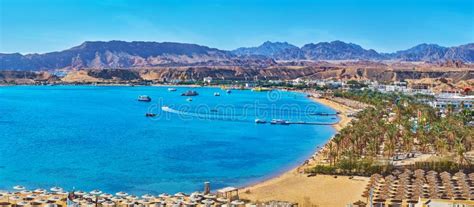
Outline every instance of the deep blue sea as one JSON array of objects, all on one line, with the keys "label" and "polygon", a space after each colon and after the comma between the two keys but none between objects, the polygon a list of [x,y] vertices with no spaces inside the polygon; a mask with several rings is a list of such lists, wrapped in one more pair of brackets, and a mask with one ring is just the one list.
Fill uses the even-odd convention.
[{"label": "deep blue sea", "polygon": [[[336,122],[332,116],[313,116],[312,112],[336,112],[328,107],[313,102],[300,93],[276,91],[270,92],[253,92],[249,90],[234,90],[229,94],[219,88],[187,88],[178,87],[176,92],[169,92],[166,87],[88,86],[0,86],[0,189],[10,190],[13,185],[23,185],[29,188],[49,188],[53,186],[60,186],[68,190],[73,189],[87,190],[98,189],[111,193],[123,191],[135,194],[189,192],[202,190],[204,181],[210,181],[213,190],[228,186],[241,186],[267,179],[302,163],[335,132],[331,126],[313,125],[281,125],[257,124],[253,121],[257,118],[269,120],[280,118],[295,121]],[[200,94],[189,101],[179,94],[189,89],[196,90]],[[161,112],[163,104],[186,114]],[[138,95],[150,95],[152,102],[137,102]],[[157,113],[157,117],[149,118],[145,117],[146,112]],[[213,96],[216,91],[221,96]]]}]

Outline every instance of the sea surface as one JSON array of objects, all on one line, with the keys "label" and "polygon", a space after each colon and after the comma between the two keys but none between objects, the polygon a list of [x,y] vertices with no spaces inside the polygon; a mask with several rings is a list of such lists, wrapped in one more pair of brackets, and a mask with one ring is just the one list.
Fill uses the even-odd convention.
[{"label": "sea surface", "polygon": [[[326,123],[337,122],[336,116],[316,116],[310,114],[319,112],[336,113],[331,108],[315,103],[300,93],[279,91],[267,92],[253,92],[249,90],[234,90],[229,94],[219,88],[191,88],[177,87],[177,91],[169,92],[167,87],[93,86],[0,86],[0,189],[10,190],[13,185],[23,185],[29,188],[49,188],[53,186],[60,186],[67,190],[78,189],[87,191],[97,189],[111,193],[122,191],[136,194],[190,192],[202,190],[204,181],[210,181],[212,190],[229,186],[241,186],[262,181],[299,165],[313,153],[318,145],[324,144],[336,131],[329,125],[304,125],[298,124],[286,125],[255,124],[254,119],[285,119],[290,121],[321,122]],[[200,94],[189,101],[179,94],[187,90],[195,90]],[[138,95],[150,95],[152,102],[137,102]],[[173,109],[175,113],[161,111],[163,105]],[[156,113],[156,117],[145,117],[145,113]],[[221,96],[214,96],[217,91]]]}]

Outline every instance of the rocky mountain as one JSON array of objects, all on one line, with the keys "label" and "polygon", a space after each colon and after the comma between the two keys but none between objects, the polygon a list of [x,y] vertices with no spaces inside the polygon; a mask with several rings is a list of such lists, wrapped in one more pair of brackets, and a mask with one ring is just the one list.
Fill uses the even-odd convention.
[{"label": "rocky mountain", "polygon": [[257,47],[239,48],[232,51],[235,55],[246,56],[259,55],[275,59],[276,60],[354,60],[358,59],[365,60],[379,60],[385,58],[373,50],[367,50],[358,45],[351,43],[347,43],[340,41],[313,43],[307,44],[300,48],[285,42],[270,42],[268,41]]},{"label": "rocky mountain", "polygon": [[34,54],[22,55],[17,53],[13,54],[0,54],[0,69],[25,70],[72,69],[88,68],[92,69],[115,68],[139,68],[161,66],[214,66],[225,65],[267,66],[273,64],[273,61],[267,58],[248,58],[244,59],[238,58],[230,52],[193,44],[177,43],[165,42],[161,43],[155,42],[134,42],[114,41],[104,42],[99,41],[95,42],[85,42],[78,46],[63,51],[40,54]]},{"label": "rocky mountain", "polygon": [[456,60],[458,60],[464,62],[474,62],[474,43],[469,43],[471,44],[467,44],[456,47],[452,47],[447,50],[444,56],[445,59]]},{"label": "rocky mountain", "polygon": [[373,49],[367,50],[358,45],[351,43],[347,43],[340,41],[334,41],[332,42],[323,42],[315,44],[312,43],[304,45],[301,49],[304,53],[306,58],[310,60],[357,60],[355,59],[364,60],[380,60],[385,58]]},{"label": "rocky mountain", "polygon": [[424,43],[411,48],[406,50],[398,51],[394,53],[390,54],[386,54],[386,56],[390,59],[397,59],[407,61],[430,61],[428,62],[443,60],[447,51],[448,51],[448,48],[440,46],[436,44],[428,44]]},{"label": "rocky mountain", "polygon": [[339,41],[314,43],[307,44],[300,48],[285,42],[266,42],[257,47],[241,48],[231,51],[226,51],[194,44],[163,42],[146,42],[136,41],[132,42],[118,41],[96,42],[85,42],[80,45],[63,51],[40,54],[31,54],[23,55],[18,53],[8,54],[0,54],[0,70],[40,70],[63,69],[99,69],[110,68],[121,69],[167,67],[177,67],[181,66],[194,67],[222,67],[263,68],[286,65],[290,61],[297,65],[307,65],[309,61],[334,60],[372,60],[381,61],[386,60],[409,61],[442,62],[449,60],[473,63],[474,59],[474,43],[448,48],[433,44],[421,44],[412,48],[392,53],[379,53],[371,49],[365,49],[356,44]]},{"label": "rocky mountain", "polygon": [[250,47],[246,48],[244,47],[231,51],[235,54],[241,56],[263,56],[272,58],[276,60],[298,60],[305,59],[304,52],[298,47],[293,45],[286,42],[270,42],[268,41],[257,47]]}]

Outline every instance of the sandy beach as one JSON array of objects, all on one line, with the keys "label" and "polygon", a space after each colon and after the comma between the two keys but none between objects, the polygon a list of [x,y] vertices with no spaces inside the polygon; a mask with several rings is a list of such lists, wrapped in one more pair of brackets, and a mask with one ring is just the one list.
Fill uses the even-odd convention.
[{"label": "sandy beach", "polygon": [[[326,175],[317,175],[313,177],[309,177],[305,174],[301,173],[304,168],[314,165],[315,160],[321,160],[322,156],[316,153],[307,165],[298,167],[273,178],[242,189],[240,194],[241,198],[256,201],[266,201],[277,200],[293,202],[297,203],[301,206],[345,206],[350,203],[359,200],[364,200],[361,195],[368,181],[367,177],[355,177],[351,179],[349,176],[337,176],[337,177]],[[340,121],[336,124],[332,126],[338,131],[345,127],[351,122],[352,118],[346,115],[354,110],[349,107],[327,99],[317,98],[311,98],[316,102],[324,104],[342,113],[339,115]],[[318,151],[325,150],[323,148]]]}]

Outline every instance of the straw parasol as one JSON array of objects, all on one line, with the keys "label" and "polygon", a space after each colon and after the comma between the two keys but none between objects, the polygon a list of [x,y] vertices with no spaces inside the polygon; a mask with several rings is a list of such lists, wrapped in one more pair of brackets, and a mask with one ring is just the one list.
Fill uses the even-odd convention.
[{"label": "straw parasol", "polygon": [[102,203],[102,206],[107,206],[112,207],[110,206],[115,206],[115,203],[112,201],[106,201]]},{"label": "straw parasol", "polygon": [[214,204],[214,201],[210,199],[206,199],[200,202],[206,205],[210,205]]},{"label": "straw parasol", "polygon": [[235,200],[231,202],[231,205],[240,206],[240,205],[244,205],[246,203],[240,200]]},{"label": "straw parasol", "polygon": [[97,195],[102,194],[102,191],[98,190],[94,190],[90,192],[89,193],[93,195]]},{"label": "straw parasol", "polygon": [[365,207],[366,205],[366,203],[360,200],[359,200],[355,202],[354,201],[353,205],[359,207]]},{"label": "straw parasol", "polygon": [[52,196],[47,199],[50,201],[54,201],[55,202],[60,200],[61,198],[58,196]]},{"label": "straw parasol", "polygon": [[128,195],[128,193],[120,191],[121,192],[118,192],[114,195],[121,197],[129,196]]},{"label": "straw parasol", "polygon": [[51,188],[50,191],[55,192],[62,191],[64,190],[60,187],[55,186]]},{"label": "straw parasol", "polygon": [[37,193],[44,193],[47,191],[44,189],[39,188],[37,189],[36,189],[32,192]]},{"label": "straw parasol", "polygon": [[158,197],[163,198],[169,198],[170,197],[169,194],[165,193],[161,193],[163,194],[159,194]]},{"label": "straw parasol", "polygon": [[207,194],[203,196],[204,198],[209,199],[215,199],[216,197],[216,195],[212,194]]},{"label": "straw parasol", "polygon": [[75,192],[74,193],[74,194],[79,196],[83,196],[87,193],[83,191],[77,191]]},{"label": "straw parasol", "polygon": [[100,195],[100,197],[109,199],[113,197],[113,195],[108,193],[104,193]]},{"label": "straw parasol", "polygon": [[141,196],[141,198],[146,199],[154,199],[154,196],[149,194],[145,194]]},{"label": "straw parasol", "polygon": [[173,195],[176,197],[184,197],[187,195],[182,192],[179,192]]},{"label": "straw parasol", "polygon": [[227,203],[228,201],[228,199],[220,197],[216,199],[218,202],[223,203]]},{"label": "straw parasol", "polygon": [[26,188],[25,187],[20,185],[13,186],[13,189],[15,190],[22,191],[20,190],[25,190]]}]

